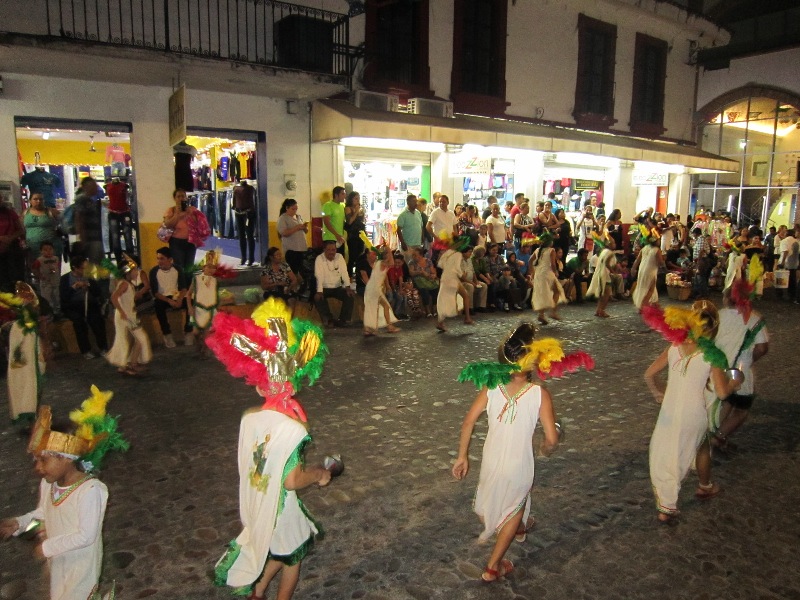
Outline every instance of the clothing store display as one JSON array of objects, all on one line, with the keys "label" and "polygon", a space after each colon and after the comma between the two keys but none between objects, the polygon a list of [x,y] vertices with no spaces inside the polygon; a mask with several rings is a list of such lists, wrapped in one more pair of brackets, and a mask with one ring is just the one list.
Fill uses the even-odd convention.
[{"label": "clothing store display", "polygon": [[55,190],[63,185],[61,179],[57,176],[44,170],[44,167],[37,166],[34,170],[24,175],[20,181],[20,185],[28,187],[30,194],[42,193],[45,207],[52,208],[56,208],[55,195]]}]

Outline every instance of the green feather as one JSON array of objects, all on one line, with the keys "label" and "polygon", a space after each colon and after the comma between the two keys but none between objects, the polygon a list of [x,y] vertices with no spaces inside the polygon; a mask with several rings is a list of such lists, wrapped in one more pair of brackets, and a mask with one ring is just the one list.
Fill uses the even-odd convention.
[{"label": "green feather", "polygon": [[521,370],[518,364],[505,364],[497,362],[477,362],[469,364],[463,368],[458,377],[458,381],[462,383],[469,381],[473,383],[479,390],[485,387],[492,389],[497,387],[498,385],[508,383],[511,379],[511,373]]},{"label": "green feather", "polygon": [[743,342],[740,348],[739,353],[740,354],[744,352],[750,348],[754,342],[758,334],[763,328],[766,324],[762,318],[752,329],[749,329],[745,335]]},{"label": "green feather", "polygon": [[100,267],[109,271],[112,276],[116,279],[124,279],[124,274],[115,262],[108,258],[104,258],[100,263]]},{"label": "green feather", "polygon": [[81,461],[90,462],[93,466],[92,471],[98,471],[106,454],[111,451],[119,451],[123,452],[128,450],[130,445],[117,430],[118,418],[107,415],[102,417],[91,417],[84,422],[92,426],[95,436],[105,433],[107,436],[89,453],[81,457]]},{"label": "green feather", "polygon": [[699,338],[695,341],[703,354],[704,360],[709,363],[712,367],[716,367],[724,370],[729,367],[727,358],[724,352],[714,344],[712,340],[704,336]]}]

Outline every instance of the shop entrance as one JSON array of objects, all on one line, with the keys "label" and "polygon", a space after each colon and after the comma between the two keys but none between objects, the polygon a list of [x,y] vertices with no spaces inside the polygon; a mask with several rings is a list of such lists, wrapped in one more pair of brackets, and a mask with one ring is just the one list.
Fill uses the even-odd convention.
[{"label": "shop entrance", "polygon": [[[32,194],[41,193],[46,207],[56,209],[61,217],[69,206],[73,204],[76,190],[85,177],[95,178],[99,188],[96,198],[105,256],[120,261],[124,252],[139,260],[138,223],[134,169],[131,159],[131,125],[127,123],[55,120],[54,119],[15,118],[23,219],[33,220],[34,215],[27,215]],[[32,228],[38,232],[28,241],[29,253],[38,253],[39,242],[52,236],[67,265],[70,249],[70,241],[75,242],[75,236],[68,231],[70,225],[62,220],[57,231],[48,232],[45,227]]]},{"label": "shop entrance", "polygon": [[267,205],[266,182],[260,175],[259,167],[264,161],[267,153],[264,133],[194,128],[189,128],[185,142],[174,147],[176,187],[186,191],[190,203],[204,213],[209,223],[212,233],[198,253],[197,260],[201,259],[206,249],[221,249],[224,263],[239,268],[258,266],[262,262],[267,234]]}]

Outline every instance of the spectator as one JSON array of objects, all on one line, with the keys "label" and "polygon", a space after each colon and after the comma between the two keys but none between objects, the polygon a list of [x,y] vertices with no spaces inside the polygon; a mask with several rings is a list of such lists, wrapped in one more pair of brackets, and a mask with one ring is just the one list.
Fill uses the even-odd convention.
[{"label": "spectator", "polygon": [[281,238],[282,246],[286,261],[296,276],[300,274],[303,262],[303,258],[308,249],[306,237],[308,230],[308,224],[298,214],[298,206],[297,201],[291,198],[286,198],[282,204],[277,225],[278,232]]},{"label": "spectator", "polygon": [[276,247],[270,247],[267,252],[267,259],[265,267],[261,274],[260,281],[264,299],[271,297],[280,298],[286,301],[291,306],[289,301],[295,297],[299,287],[299,281],[288,263],[284,261],[283,255],[280,249]]},{"label": "spectator", "polygon": [[344,213],[345,220],[344,225],[344,229],[346,233],[348,253],[348,273],[352,275],[356,270],[358,261],[363,257],[365,250],[365,246],[361,236],[361,232],[366,232],[366,225],[365,218],[361,203],[360,193],[353,191],[347,195],[345,204]]},{"label": "spectator", "polygon": [[[588,251],[584,248],[580,248],[576,256],[566,262],[564,270],[564,274],[574,287],[575,293],[575,303],[584,303],[583,297],[582,284],[588,280],[589,273],[588,266]],[[571,295],[567,289],[565,292],[568,297]]]},{"label": "spectator", "polygon": [[409,310],[408,301],[409,292],[413,285],[410,280],[410,275],[408,267],[405,262],[402,255],[398,253],[393,256],[393,265],[388,269],[387,276],[387,280],[389,289],[387,296],[393,311],[399,319],[404,320],[410,318],[411,311]]},{"label": "spectator", "polygon": [[529,237],[533,234],[535,227],[534,221],[530,216],[530,207],[527,202],[523,202],[519,207],[519,210],[514,218],[513,225],[513,239],[515,248],[518,249],[521,247],[523,237]]},{"label": "spectator", "polygon": [[456,216],[452,211],[448,211],[449,199],[446,195],[440,195],[438,207],[431,212],[427,225],[427,231],[435,238],[445,234],[449,238],[454,237],[456,232],[455,226],[456,224]]},{"label": "spectator", "polygon": [[488,241],[492,244],[505,244],[507,236],[506,220],[500,215],[500,208],[498,204],[494,204],[492,207],[492,213],[486,220],[486,224],[488,228],[489,239]]},{"label": "spectator", "polygon": [[567,260],[572,242],[572,232],[571,225],[563,208],[559,208],[555,213],[558,225],[556,238],[553,246],[562,250],[564,260]]},{"label": "spectator", "polygon": [[49,241],[44,241],[39,244],[40,254],[33,263],[32,270],[39,284],[39,290],[42,297],[49,303],[52,310],[56,316],[60,316],[60,292],[59,292],[61,272],[61,262],[59,256],[55,254],[54,245]]},{"label": "spectator", "polygon": [[100,189],[95,179],[86,176],[81,182],[74,200],[74,218],[75,228],[81,247],[74,248],[73,252],[81,254],[95,265],[99,265],[105,256],[103,247],[100,205],[95,199]]},{"label": "spectator", "polygon": [[[315,274],[317,289],[313,300],[324,325],[329,326],[345,327],[351,318],[354,303],[353,299],[354,293],[351,289],[350,277],[343,256],[337,253],[337,239],[325,240],[323,251],[315,260]],[[342,303],[339,318],[334,320],[328,305],[327,299],[332,297],[338,299]]]},{"label": "spectator", "polygon": [[378,259],[377,251],[368,248],[366,252],[360,257],[356,264],[355,283],[356,281],[356,292],[358,295],[363,297],[365,292],[366,286],[372,275],[373,269]]},{"label": "spectator", "polygon": [[486,257],[486,248],[483,246],[477,246],[473,251],[472,261],[475,277],[478,283],[483,285],[486,290],[484,304],[476,303],[477,308],[477,312],[494,311],[495,297],[495,281],[490,272],[488,257]]},{"label": "spectator", "polygon": [[492,211],[492,205],[498,202],[496,196],[489,196],[487,199],[487,206],[483,211],[481,215],[481,219],[485,222],[487,218],[491,215]]},{"label": "spectator", "polygon": [[415,287],[419,292],[425,311],[427,317],[433,317],[435,312],[433,307],[434,301],[438,294],[439,286],[439,281],[436,269],[431,260],[426,257],[420,247],[416,247],[412,249],[412,259],[408,264],[411,277]]},{"label": "spectator", "polygon": [[24,237],[24,230],[19,217],[9,202],[4,198],[0,196],[0,292],[13,293],[17,281],[25,280],[25,254],[20,242]]},{"label": "spectator", "polygon": [[174,264],[170,248],[162,247],[156,251],[157,265],[151,269],[149,275],[151,292],[154,296],[154,308],[163,336],[165,348],[174,348],[176,344],[171,333],[171,328],[167,316],[167,309],[179,309],[185,311],[184,340],[185,345],[190,346],[194,344],[194,337],[183,292],[180,288],[180,275]]},{"label": "spectator", "polygon": [[30,206],[23,216],[23,226],[25,230],[25,242],[28,252],[29,259],[31,263],[40,255],[40,245],[46,241],[52,245],[56,257],[60,257],[62,253],[62,242],[59,227],[59,218],[58,211],[54,208],[47,208],[44,204],[44,197],[41,192],[33,193],[30,199]]},{"label": "spectator", "polygon": [[84,273],[88,260],[82,256],[74,255],[70,261],[71,272],[62,276],[60,282],[60,303],[63,314],[72,322],[75,335],[80,351],[86,359],[93,359],[98,355],[92,351],[88,333],[90,327],[94,335],[96,344],[101,354],[106,354],[108,347],[104,318],[101,313],[101,290],[97,281],[88,279]]},{"label": "spectator", "polygon": [[487,291],[487,287],[477,279],[473,265],[472,257],[475,249],[469,246],[463,253],[461,282],[466,291],[470,299],[470,306],[473,307],[473,312],[484,312],[480,309],[485,309],[486,305]]},{"label": "spectator", "polygon": [[180,188],[173,191],[174,206],[169,207],[163,217],[163,222],[166,227],[174,231],[169,240],[170,261],[179,275],[178,290],[185,293],[191,282],[191,274],[185,272],[187,268],[191,268],[195,264],[196,246],[190,240],[191,219],[196,219],[199,211],[188,203],[186,192]]},{"label": "spectator", "polygon": [[344,227],[345,219],[345,214],[343,203],[346,197],[346,189],[340,186],[335,186],[332,191],[332,199],[322,205],[323,227],[323,242],[328,241],[336,241],[337,251],[344,256],[345,231]]},{"label": "spectator", "polygon": [[410,256],[410,247],[423,246],[423,219],[419,209],[417,209],[417,197],[412,194],[408,194],[406,201],[406,208],[397,216],[397,230],[398,240],[402,250],[405,255]]},{"label": "spectator", "polygon": [[[800,244],[796,238],[796,231],[788,228],[786,236],[781,243],[780,249],[781,253],[779,268],[789,270],[788,295],[789,300],[799,301],[796,296],[797,288],[797,270],[800,265]],[[777,292],[779,298],[783,298],[783,290],[778,288]]]},{"label": "spectator", "polygon": [[501,248],[499,244],[490,244],[488,248],[487,256],[489,272],[495,285],[488,291],[488,302],[494,305],[496,309],[503,309],[498,301],[500,288],[499,283],[499,279],[501,275],[502,269],[505,264],[503,257],[500,253]]}]

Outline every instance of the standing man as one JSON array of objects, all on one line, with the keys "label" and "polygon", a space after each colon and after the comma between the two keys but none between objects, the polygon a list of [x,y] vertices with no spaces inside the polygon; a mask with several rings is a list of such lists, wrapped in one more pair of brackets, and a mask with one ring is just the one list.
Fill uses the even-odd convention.
[{"label": "standing man", "polygon": [[768,235],[764,238],[765,252],[764,250],[763,260],[765,271],[772,272],[774,268],[775,262],[776,241],[777,235],[776,229],[774,226],[770,226]]},{"label": "standing man", "polygon": [[422,246],[423,222],[422,216],[419,210],[417,210],[417,197],[410,193],[407,197],[407,206],[400,214],[397,219],[397,233],[401,248],[407,261],[408,257],[411,247]]},{"label": "standing man", "polygon": [[81,245],[80,254],[91,261],[95,265],[99,265],[104,257],[104,251],[102,238],[101,215],[99,203],[94,200],[100,188],[93,177],[85,177],[81,182],[74,200],[74,218],[76,231]]},{"label": "standing man", "polygon": [[[791,229],[787,229],[787,233],[780,246],[781,254],[779,268],[789,270],[788,296],[790,300],[797,302],[796,294],[797,284],[797,270],[800,263],[800,245],[795,236],[795,230]],[[783,290],[777,289],[778,297],[783,298]]]},{"label": "standing man", "polygon": [[113,177],[111,183],[106,184],[105,191],[109,199],[107,221],[108,219],[108,228],[109,248],[119,263],[122,259],[122,250],[120,240],[121,233],[125,240],[126,253],[134,254],[132,231],[132,221],[128,197],[128,185],[117,177]]},{"label": "standing man", "polygon": [[509,213],[510,219],[512,225],[516,216],[521,210],[521,204],[525,201],[525,197],[524,193],[517,193],[514,197],[514,205]]},{"label": "standing man", "polygon": [[346,191],[344,187],[340,186],[335,186],[332,191],[332,200],[328,201],[322,206],[323,226],[323,242],[332,241],[336,242],[336,252],[344,256],[345,250],[344,245],[345,241],[344,232],[345,215],[344,208],[344,203],[346,196]]},{"label": "standing man", "polygon": [[[426,228],[435,241],[441,234],[454,239],[456,236],[456,218],[454,212],[448,210],[449,202],[448,196],[440,194],[438,207],[431,212]],[[432,260],[435,265],[441,253],[441,250],[432,250]]]},{"label": "standing man", "polygon": [[[346,262],[342,256],[337,253],[336,240],[325,240],[323,253],[316,257],[314,268],[317,288],[314,298],[315,305],[321,318],[323,325],[330,326],[345,327],[351,318],[354,302],[354,293],[352,289]],[[334,320],[328,305],[327,299],[332,297],[338,299],[342,304],[339,318]]]},{"label": "standing man", "polygon": [[432,195],[432,203],[428,207],[428,216],[430,216],[435,209],[439,207],[440,203],[440,199],[442,195],[440,192],[434,192]]},{"label": "standing man", "polygon": [[487,199],[487,206],[483,211],[481,217],[482,221],[485,222],[487,218],[491,215],[492,211],[492,205],[497,204],[497,198],[494,196],[489,196]]},{"label": "standing man", "polygon": [[240,265],[253,266],[255,245],[254,233],[256,216],[255,189],[245,180],[240,179],[238,185],[234,188],[233,195],[234,210],[237,228],[241,258]]}]

